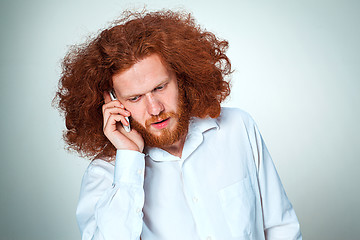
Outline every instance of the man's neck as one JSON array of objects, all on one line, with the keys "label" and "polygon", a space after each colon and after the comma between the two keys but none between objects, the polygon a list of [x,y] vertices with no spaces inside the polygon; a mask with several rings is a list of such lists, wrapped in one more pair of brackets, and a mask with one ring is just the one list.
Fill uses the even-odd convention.
[{"label": "man's neck", "polygon": [[186,135],[185,133],[179,140],[173,144],[168,146],[162,147],[162,149],[173,155],[179,157],[180,159],[182,155],[182,151],[185,143]]}]

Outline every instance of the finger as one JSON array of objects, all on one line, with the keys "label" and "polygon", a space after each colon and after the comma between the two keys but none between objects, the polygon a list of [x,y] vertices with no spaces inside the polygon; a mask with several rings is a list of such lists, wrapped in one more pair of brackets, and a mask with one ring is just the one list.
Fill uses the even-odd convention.
[{"label": "finger", "polygon": [[104,125],[104,133],[110,133],[116,131],[117,131],[117,122],[121,122],[123,124],[127,123],[127,122],[124,116],[120,115],[115,115],[113,114],[109,116],[109,117]]},{"label": "finger", "polygon": [[113,108],[108,108],[104,109],[103,115],[104,119],[104,123],[108,119],[111,114],[123,115],[124,117],[128,117],[130,116],[130,112],[124,109],[117,107],[111,107]]},{"label": "finger", "polygon": [[[128,126],[130,124],[128,120],[128,119],[125,118],[130,116],[130,113],[124,109],[116,108],[111,108],[107,109],[106,108],[104,115],[104,123],[108,122],[110,117],[113,115],[117,116],[121,116],[120,121],[122,124]],[[115,118],[118,119],[120,118]]]},{"label": "finger", "polygon": [[125,108],[122,103],[117,100],[113,100],[115,101],[112,101],[103,105],[102,108],[103,115],[106,109],[117,107],[116,108],[126,109]]}]

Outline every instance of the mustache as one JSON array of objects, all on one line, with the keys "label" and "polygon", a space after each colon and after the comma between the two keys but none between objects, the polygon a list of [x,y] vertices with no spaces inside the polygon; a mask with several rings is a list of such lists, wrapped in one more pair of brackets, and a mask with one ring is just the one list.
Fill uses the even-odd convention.
[{"label": "mustache", "polygon": [[154,116],[153,116],[145,121],[145,127],[148,128],[152,125],[151,124],[165,120],[171,117],[176,118],[180,117],[179,116],[177,113],[173,112],[163,112],[158,115]]}]

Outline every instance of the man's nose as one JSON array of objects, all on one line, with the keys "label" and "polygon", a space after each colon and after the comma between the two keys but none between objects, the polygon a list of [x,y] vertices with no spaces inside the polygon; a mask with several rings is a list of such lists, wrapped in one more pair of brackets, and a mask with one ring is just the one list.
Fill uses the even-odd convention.
[{"label": "man's nose", "polygon": [[146,96],[147,110],[150,115],[154,116],[158,115],[164,110],[164,106],[159,99],[158,99],[151,93],[147,95]]}]

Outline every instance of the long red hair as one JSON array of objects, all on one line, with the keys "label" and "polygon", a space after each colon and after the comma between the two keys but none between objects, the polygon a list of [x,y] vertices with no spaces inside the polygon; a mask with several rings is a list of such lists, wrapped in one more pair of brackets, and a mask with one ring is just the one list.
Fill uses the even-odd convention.
[{"label": "long red hair", "polygon": [[64,114],[67,129],[64,133],[64,139],[68,145],[69,149],[77,151],[81,156],[93,158],[99,155],[108,160],[114,156],[116,150],[108,140],[103,133],[102,105],[104,104],[103,92],[112,89],[112,76],[130,67],[138,61],[151,54],[155,53],[159,55],[167,67],[174,71],[177,77],[179,86],[184,89],[187,105],[191,116],[203,118],[207,116],[214,118],[220,114],[220,104],[230,93],[229,82],[223,78],[231,73],[231,64],[225,53],[228,47],[228,41],[220,40],[212,33],[201,29],[195,22],[190,14],[181,12],[165,11],[136,13],[124,12],[124,17],[116,21],[108,28],[104,30],[96,37],[81,45],[73,46],[63,60],[62,69],[63,69],[54,103]]}]

